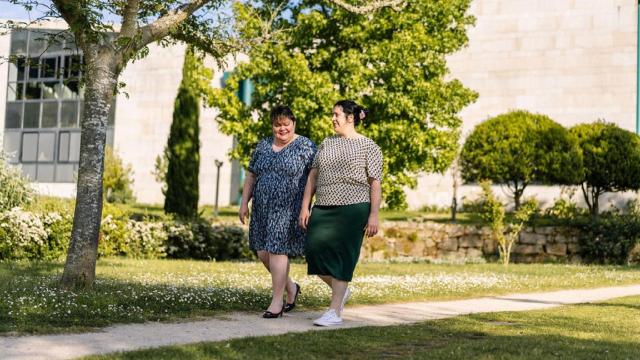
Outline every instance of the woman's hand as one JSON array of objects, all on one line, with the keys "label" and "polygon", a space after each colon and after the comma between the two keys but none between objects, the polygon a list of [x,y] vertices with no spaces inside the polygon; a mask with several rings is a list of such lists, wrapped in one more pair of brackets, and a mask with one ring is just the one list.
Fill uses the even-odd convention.
[{"label": "woman's hand", "polygon": [[365,232],[365,236],[367,237],[371,237],[376,235],[378,231],[378,216],[373,214],[371,214],[368,219],[367,224],[364,230]]},{"label": "woman's hand", "polygon": [[249,215],[249,211],[248,204],[244,203],[241,204],[239,211],[239,218],[241,223],[244,224],[245,224],[245,220],[248,216]]},{"label": "woman's hand", "polygon": [[307,230],[308,223],[310,216],[310,212],[308,208],[302,207],[299,217],[299,225],[302,229]]}]

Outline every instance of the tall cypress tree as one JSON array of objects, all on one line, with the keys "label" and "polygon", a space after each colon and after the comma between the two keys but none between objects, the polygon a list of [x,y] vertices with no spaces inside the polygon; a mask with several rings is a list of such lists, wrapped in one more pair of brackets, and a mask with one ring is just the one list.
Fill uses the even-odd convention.
[{"label": "tall cypress tree", "polygon": [[194,54],[192,49],[188,47],[183,67],[183,77],[174,106],[173,120],[167,145],[165,151],[168,162],[166,178],[166,188],[164,209],[166,213],[171,213],[182,217],[191,218],[197,216],[199,193],[199,170],[200,158],[199,151],[200,147],[199,134],[199,102],[198,91],[194,86],[194,73],[197,73],[200,61]]}]

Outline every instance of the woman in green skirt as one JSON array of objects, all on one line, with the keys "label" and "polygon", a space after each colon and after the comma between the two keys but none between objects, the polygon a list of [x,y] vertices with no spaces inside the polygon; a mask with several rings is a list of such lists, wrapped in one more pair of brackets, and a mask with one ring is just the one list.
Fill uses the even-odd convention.
[{"label": "woman in green skirt", "polygon": [[[300,226],[308,231],[305,254],[308,265],[308,274],[317,275],[332,288],[332,297],[329,309],[319,318],[314,321],[314,325],[323,326],[339,325],[343,322],[341,316],[344,305],[351,295],[347,284],[352,280],[353,273],[359,257],[363,236],[374,236],[378,230],[378,212],[381,200],[381,187],[383,160],[380,148],[370,139],[358,133],[355,127],[366,118],[366,111],[353,101],[343,100],[333,106],[333,126],[336,134],[325,139],[320,146],[314,160],[306,185],[300,215]],[[311,213],[310,208],[311,199],[315,193],[315,202]]]}]

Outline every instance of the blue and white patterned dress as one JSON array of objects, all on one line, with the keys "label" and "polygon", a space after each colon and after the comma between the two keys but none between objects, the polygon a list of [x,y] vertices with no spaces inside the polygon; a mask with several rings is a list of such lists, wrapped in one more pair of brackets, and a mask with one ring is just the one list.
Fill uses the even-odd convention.
[{"label": "blue and white patterned dress", "polygon": [[249,238],[250,248],[255,251],[263,250],[273,254],[279,254],[293,256],[304,255],[306,233],[297,225],[305,186],[316,150],[316,145],[309,139],[303,136],[299,136],[288,145],[276,153],[272,148],[273,136],[259,141],[250,161],[248,170],[256,176],[253,194],[251,218],[249,230]]}]

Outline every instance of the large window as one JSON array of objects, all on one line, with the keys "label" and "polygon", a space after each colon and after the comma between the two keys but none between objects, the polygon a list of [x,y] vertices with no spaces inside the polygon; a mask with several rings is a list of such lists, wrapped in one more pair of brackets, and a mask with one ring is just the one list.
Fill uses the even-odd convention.
[{"label": "large window", "polygon": [[[33,180],[40,182],[73,182],[78,168],[80,141],[80,123],[84,99],[84,90],[81,84],[82,75],[81,68],[83,58],[70,35],[50,30],[19,30],[11,33],[11,56],[14,60],[9,64],[3,148],[8,155],[10,163],[21,164],[24,173]],[[112,145],[115,107],[114,103],[109,117],[107,135],[107,143]],[[57,41],[49,41],[51,34],[60,34]]]}]

